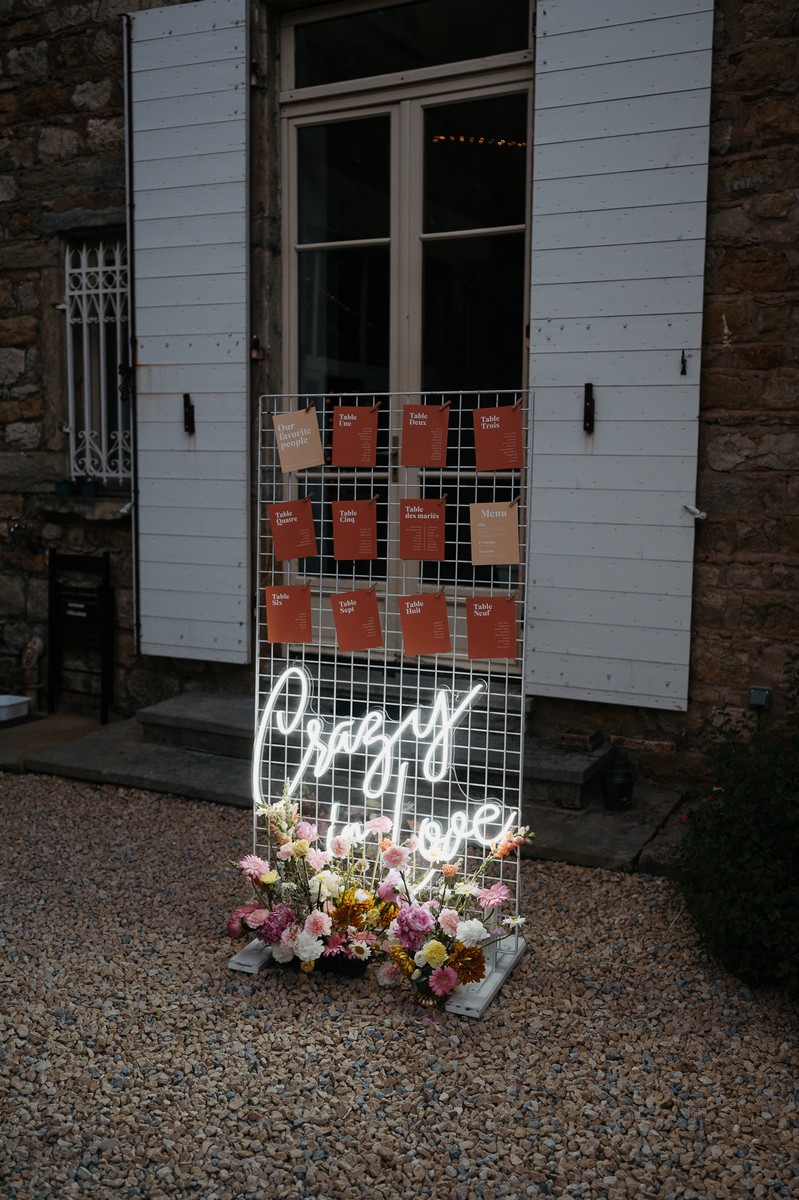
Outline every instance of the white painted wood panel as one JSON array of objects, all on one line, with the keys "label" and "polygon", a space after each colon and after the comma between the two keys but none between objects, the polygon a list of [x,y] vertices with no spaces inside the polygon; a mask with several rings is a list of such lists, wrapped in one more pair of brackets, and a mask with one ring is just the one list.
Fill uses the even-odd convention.
[{"label": "white painted wood panel", "polygon": [[554,249],[608,245],[639,244],[657,238],[665,242],[702,239],[705,235],[705,205],[697,202],[666,205],[656,204],[629,208],[609,209],[590,213],[542,214],[539,218],[533,236],[533,246]]},{"label": "white painted wood panel", "polygon": [[697,102],[705,103],[704,88],[683,92],[630,97],[590,104],[570,104],[544,110],[539,114],[536,135],[536,148],[549,143],[584,141],[589,138],[616,137],[627,134],[635,135],[690,127],[694,124],[702,125]]},{"label": "white painted wood panel", "polygon": [[587,21],[591,22],[591,27],[599,29],[637,21],[645,21],[702,12],[708,8],[707,0],[605,0],[600,4],[593,4],[587,13],[584,0],[557,0],[557,3],[548,5],[546,11],[546,31],[549,35],[579,31],[589,28]]},{"label": "white painted wood panel", "polygon": [[596,592],[596,605],[591,604],[591,595],[587,596],[581,590],[550,588],[541,590],[530,610],[538,621],[580,622],[587,618],[592,622],[602,617],[611,603],[616,624],[622,628],[651,628],[654,619],[656,629],[690,630],[691,616],[690,599],[684,597],[662,596],[649,593],[608,593],[600,591]]},{"label": "white painted wood panel", "polygon": [[620,209],[626,207],[697,203],[705,204],[707,189],[706,169],[700,166],[682,166],[639,172],[635,178],[635,190],[631,191],[629,174],[623,171],[595,176],[579,174],[571,176],[566,187],[560,179],[535,179],[533,197],[536,212],[542,215],[561,213],[575,213],[592,218],[604,209]]},{"label": "white painted wood panel", "polygon": [[[603,419],[621,421],[660,421],[664,419],[689,420],[695,422],[698,414],[698,394],[695,386],[655,388],[642,384],[630,387],[616,387],[604,390],[601,396]],[[541,388],[536,390],[536,417],[537,421],[562,420],[582,422],[584,396],[573,388]]]},{"label": "white painted wood panel", "polygon": [[646,60],[634,60],[584,68],[578,70],[536,74],[536,111],[545,111],[550,108],[585,103],[600,103],[631,96],[658,95],[673,91],[675,78],[679,78],[686,88],[707,87],[710,76],[712,52],[709,47],[702,51],[685,51]]},{"label": "white painted wood panel", "polygon": [[[538,5],[537,35],[541,40],[537,49],[536,69],[543,75],[560,70],[574,71],[599,65],[633,61],[647,61],[651,59],[707,49],[712,43],[712,4],[707,11],[692,12],[647,19],[635,18],[627,24],[616,24],[602,28],[595,25],[589,11],[598,7],[592,0],[586,0],[583,10],[590,25],[564,33],[549,32],[547,13]],[[548,8],[556,11],[559,3],[553,2]]]},{"label": "white painted wood panel", "polygon": [[[534,330],[538,347],[537,357],[547,353],[565,354],[623,350],[638,353],[648,350],[670,351],[677,340],[681,346],[690,346],[697,338],[697,315],[692,313],[667,313],[648,316],[635,315],[632,321],[626,315],[565,319],[553,318],[535,323]],[[537,410],[540,414],[541,392],[540,385],[537,394]],[[641,386],[637,378],[633,384]]]},{"label": "white painted wood panel", "polygon": [[[534,384],[542,386],[579,387],[588,380],[600,385],[627,386],[642,382],[650,385],[676,383],[681,380],[698,378],[698,370],[699,330],[695,328],[690,341],[675,342],[673,350],[660,350],[619,352],[619,347],[612,346],[606,351],[559,353],[547,351],[531,356],[531,377]],[[683,349],[686,354],[684,374],[681,369]]]},{"label": "white painted wood panel", "polygon": [[[528,556],[527,687],[532,693],[681,709],[687,704],[694,519],[683,506],[695,502],[698,398],[705,238],[713,0],[607,0],[555,0],[538,4],[535,95],[530,378],[534,393]],[[583,431],[584,384],[593,383],[596,411],[594,432]]]},{"label": "white painted wood panel", "polygon": [[573,283],[543,285],[533,280],[535,299],[534,323],[548,318],[602,316],[613,314],[630,316],[654,313],[702,313],[703,279],[694,275],[670,278],[653,278],[645,280],[612,280],[600,282],[585,282],[578,288]]},{"label": "white painted wood panel", "polygon": [[[249,62],[247,50],[246,0],[201,0],[193,4],[148,10],[132,16],[130,107],[134,197],[133,253],[136,309],[138,609],[143,653],[244,663],[250,660],[252,598],[249,547],[248,279],[247,272],[248,214],[246,147]],[[183,429],[183,394],[192,397],[196,433]]]}]

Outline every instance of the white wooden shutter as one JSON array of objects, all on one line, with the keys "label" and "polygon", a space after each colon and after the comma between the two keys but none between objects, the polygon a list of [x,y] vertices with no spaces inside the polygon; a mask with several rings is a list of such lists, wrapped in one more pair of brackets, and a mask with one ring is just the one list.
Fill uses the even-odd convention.
[{"label": "white wooden shutter", "polygon": [[[683,710],[687,705],[694,518],[685,506],[695,504],[713,0],[549,0],[537,5],[531,304],[531,385],[534,391],[526,677],[531,694]],[[593,434],[583,430],[584,384],[592,383],[597,408]]]},{"label": "white wooden shutter", "polygon": [[[243,663],[250,659],[250,579],[249,544],[247,184],[246,155],[248,75],[246,0],[201,0],[195,3],[140,12],[131,17],[129,102],[132,130],[132,186],[136,340],[138,530],[140,646],[142,653]],[[184,393],[192,406],[196,433],[184,430]]]}]

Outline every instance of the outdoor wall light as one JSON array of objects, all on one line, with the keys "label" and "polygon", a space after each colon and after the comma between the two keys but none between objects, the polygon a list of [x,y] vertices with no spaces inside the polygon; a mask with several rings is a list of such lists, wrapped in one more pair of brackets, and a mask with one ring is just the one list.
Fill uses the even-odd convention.
[{"label": "outdoor wall light", "polygon": [[771,705],[772,689],[764,687],[753,687],[749,689],[748,699],[749,707],[763,711],[769,709]]}]

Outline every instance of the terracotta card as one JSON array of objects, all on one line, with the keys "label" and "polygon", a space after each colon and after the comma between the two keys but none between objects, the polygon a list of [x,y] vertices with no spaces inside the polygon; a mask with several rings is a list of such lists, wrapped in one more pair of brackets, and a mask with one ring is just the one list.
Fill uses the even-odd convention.
[{"label": "terracotta card", "polygon": [[480,566],[519,564],[519,553],[518,502],[505,503],[491,501],[470,504],[472,566]]},{"label": "terracotta card", "polygon": [[476,465],[477,471],[491,471],[522,468],[523,464],[523,445],[521,411],[521,405],[473,409]]},{"label": "terracotta card", "polygon": [[338,467],[372,467],[376,466],[378,418],[378,406],[368,407],[336,405],[333,410],[332,465]]},{"label": "terracotta card", "polygon": [[308,643],[313,640],[311,610],[311,591],[310,585],[265,586],[267,638],[269,643]]},{"label": "terracotta card", "polygon": [[351,501],[335,501],[331,503],[332,514],[334,557],[337,561],[344,560],[372,560],[377,558],[377,500],[353,500]]},{"label": "terracotta card", "polygon": [[402,631],[404,653],[408,656],[428,655],[451,652],[451,643],[447,607],[444,592],[436,594],[422,594],[402,597],[398,598],[399,612]]},{"label": "terracotta card", "polygon": [[405,559],[425,561],[443,561],[445,557],[445,524],[446,498],[439,499],[400,500],[400,558]]},{"label": "terracotta card", "polygon": [[323,465],[324,457],[315,408],[288,413],[277,413],[273,414],[276,443],[281,469],[285,473],[311,467]]},{"label": "terracotta card", "polygon": [[376,595],[373,589],[331,594],[331,601],[338,645],[339,649],[344,652],[351,652],[383,647],[383,641]]},{"label": "terracotta card", "polygon": [[403,409],[403,417],[400,462],[402,466],[425,467],[443,469],[446,464],[448,425],[450,410],[450,404],[442,405],[406,405]]},{"label": "terracotta card", "polygon": [[467,654],[469,659],[517,659],[517,653],[515,596],[480,599],[476,598],[466,599]]},{"label": "terracotta card", "polygon": [[317,555],[317,545],[313,521],[312,505],[309,497],[288,502],[268,504],[267,511],[273,540],[275,560],[282,562]]}]

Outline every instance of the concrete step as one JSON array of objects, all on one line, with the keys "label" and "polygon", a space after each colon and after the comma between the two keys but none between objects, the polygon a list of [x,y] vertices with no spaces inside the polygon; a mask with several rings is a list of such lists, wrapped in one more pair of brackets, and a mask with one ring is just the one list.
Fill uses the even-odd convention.
[{"label": "concrete step", "polygon": [[201,693],[185,693],[139,710],[135,719],[141,724],[144,741],[176,748],[249,761],[251,759],[255,725],[255,702],[253,696],[247,696]]},{"label": "concrete step", "polygon": [[35,750],[24,759],[24,769],[31,772],[150,790],[247,808],[252,804],[249,763],[240,758],[199,752],[179,747],[161,745],[145,741],[141,724],[134,719],[115,721],[76,740]]}]

